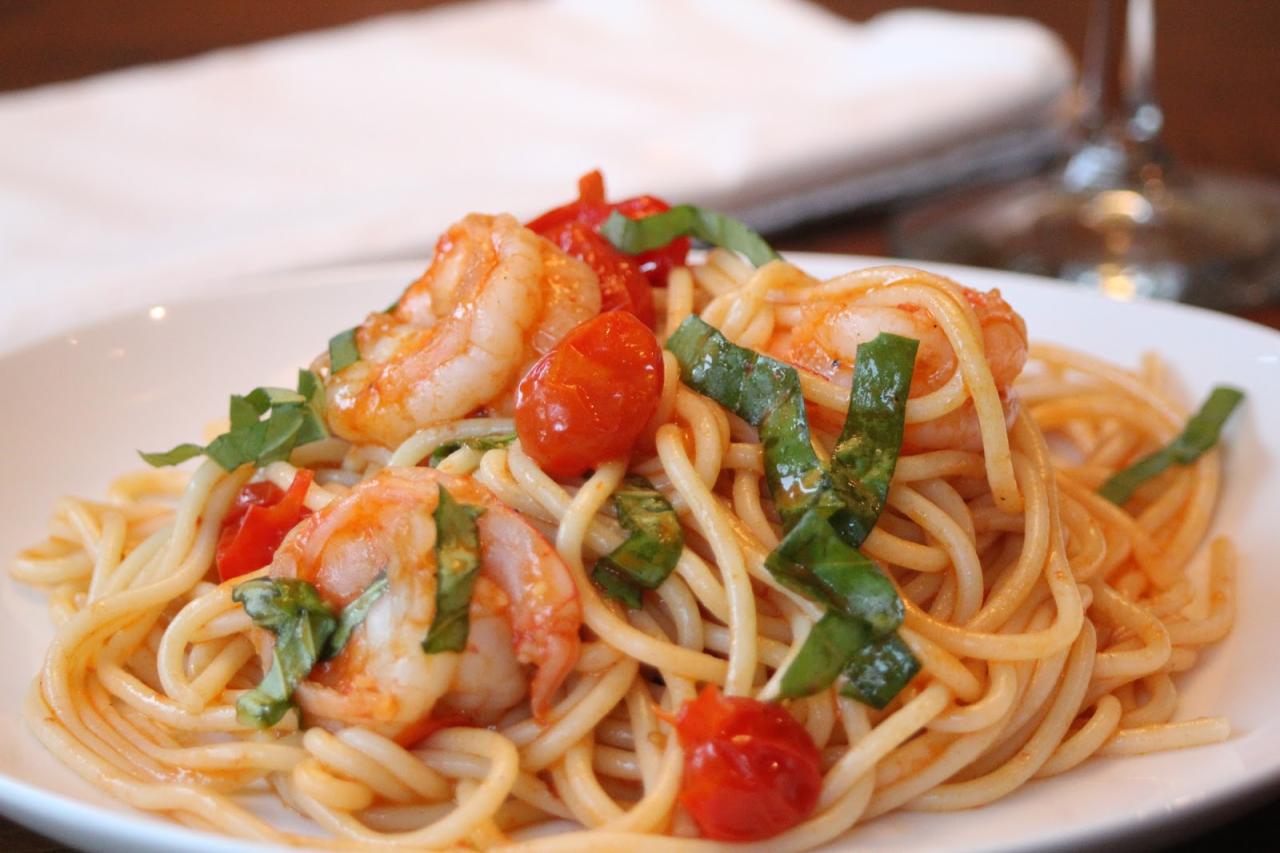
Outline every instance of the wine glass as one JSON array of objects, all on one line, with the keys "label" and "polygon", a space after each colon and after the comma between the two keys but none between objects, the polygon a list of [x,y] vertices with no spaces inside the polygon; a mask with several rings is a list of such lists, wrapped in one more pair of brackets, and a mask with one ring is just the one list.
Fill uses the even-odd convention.
[{"label": "wine glass", "polygon": [[1155,8],[1153,0],[1128,0],[1118,108],[1109,116],[1102,106],[1112,35],[1110,0],[1094,0],[1081,83],[1083,108],[1078,123],[1082,142],[1046,176],[1021,180],[1005,188],[941,202],[898,218],[891,227],[890,239],[895,255],[1000,268],[1050,276],[1094,287],[1117,300],[1145,296],[1175,299],[1225,310],[1246,311],[1280,300],[1280,187],[1262,181],[1191,172],[1174,165],[1159,142],[1163,116],[1154,93]]}]

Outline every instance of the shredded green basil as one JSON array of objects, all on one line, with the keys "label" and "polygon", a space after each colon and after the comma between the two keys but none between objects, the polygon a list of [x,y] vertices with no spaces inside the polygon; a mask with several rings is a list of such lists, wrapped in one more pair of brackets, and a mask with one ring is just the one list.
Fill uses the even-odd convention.
[{"label": "shredded green basil", "polygon": [[307,677],[318,660],[338,623],[331,610],[311,584],[301,580],[260,578],[237,585],[232,594],[233,600],[241,604],[256,625],[271,631],[276,637],[272,654],[272,663],[266,675],[258,686],[242,694],[237,701],[237,719],[243,725],[265,728],[276,724],[292,706],[292,695],[298,684]]},{"label": "shredded green basil", "polygon": [[334,658],[342,652],[354,631],[365,619],[371,607],[386,591],[389,585],[385,571],[379,573],[360,595],[345,606],[339,616],[335,629],[323,651],[322,661]]},{"label": "shredded green basil", "polygon": [[871,640],[870,631],[863,622],[845,615],[837,610],[829,610],[812,628],[800,650],[784,672],[780,685],[781,698],[797,698],[814,694],[830,686],[839,675],[849,657],[851,649],[859,649]]},{"label": "shredded green basil", "polygon": [[858,547],[870,533],[883,510],[903,439],[907,401],[919,341],[882,332],[874,339],[858,346],[846,420],[831,459],[831,482],[845,506],[831,517],[832,525],[849,545]]},{"label": "shredded green basil", "polygon": [[844,668],[845,682],[840,693],[877,709],[883,709],[911,680],[920,671],[920,664],[904,641],[895,633],[862,644],[854,649]]},{"label": "shredded green basil", "polygon": [[465,650],[469,629],[469,604],[480,562],[477,519],[483,512],[482,508],[456,502],[444,487],[440,485],[438,506],[435,511],[437,575],[436,612],[427,635],[422,644],[426,653],[459,652]]},{"label": "shredded green basil", "polygon": [[882,510],[902,442],[906,404],[918,341],[884,333],[858,347],[853,384],[844,428],[834,453],[829,473],[819,462],[812,446],[800,383],[794,368],[749,349],[736,346],[699,318],[690,316],[668,340],[667,347],[677,357],[685,384],[722,404],[758,428],[765,455],[766,479],[785,529],[792,527],[809,508],[821,503],[830,503],[832,523],[850,545],[858,547],[874,525]]},{"label": "shredded green basil", "polygon": [[360,595],[345,606],[336,618],[313,584],[299,579],[260,578],[237,585],[232,594],[233,601],[240,603],[256,625],[272,632],[276,636],[271,667],[258,686],[240,696],[237,702],[237,717],[241,724],[264,728],[276,724],[293,704],[293,693],[299,683],[309,675],[316,663],[336,657],[345,647],[352,633],[365,619],[371,606],[389,588],[385,573],[380,573]]},{"label": "shredded green basil", "polygon": [[356,339],[356,328],[353,327],[342,331],[331,337],[328,343],[328,350],[330,358],[330,374],[335,374],[360,360],[360,355]]},{"label": "shredded green basil", "polygon": [[872,561],[840,539],[829,523],[823,508],[813,508],[788,532],[779,545],[766,559],[766,566],[780,582],[812,599],[865,622],[875,637],[894,630],[901,623],[904,611],[902,602],[892,584]]},{"label": "shredded green basil", "polygon": [[641,608],[643,604],[643,588],[602,560],[598,561],[591,574],[592,581],[597,585],[606,596],[622,602],[627,608],[635,610]]},{"label": "shredded green basil", "polygon": [[759,234],[740,221],[719,213],[693,205],[685,204],[638,219],[632,219],[616,211],[600,226],[599,232],[623,253],[636,254],[666,246],[674,240],[686,236],[742,254],[757,268],[780,257]]},{"label": "shredded green basil", "polygon": [[632,477],[612,496],[619,523],[629,532],[628,538],[611,552],[597,560],[591,576],[607,595],[622,601],[633,610],[640,606],[642,591],[655,589],[663,583],[677,564],[683,548],[683,532],[673,507],[649,482],[639,477]]},{"label": "shredded green basil", "polygon": [[439,446],[431,453],[428,463],[431,467],[436,467],[444,459],[462,447],[478,450],[488,450],[508,446],[517,439],[515,433],[504,433],[485,436],[466,438],[448,442]]},{"label": "shredded green basil", "polygon": [[918,342],[885,333],[859,347],[846,421],[829,470],[820,463],[813,449],[798,376],[794,368],[732,343],[699,318],[689,317],[668,340],[667,346],[677,357],[685,384],[722,404],[757,427],[763,447],[766,478],[785,532],[782,542],[766,559],[766,566],[781,583],[828,607],[826,615],[816,624],[782,678],[782,696],[801,696],[827,687],[842,671],[850,683],[873,685],[859,690],[878,701],[895,685],[906,685],[919,665],[894,632],[903,619],[903,602],[880,569],[857,550],[881,514],[901,447],[906,405]]},{"label": "shredded green basil", "polygon": [[1099,494],[1116,505],[1123,506],[1140,486],[1174,465],[1188,465],[1218,442],[1223,426],[1244,397],[1243,391],[1227,386],[1216,386],[1197,412],[1190,417],[1181,434],[1163,448],[1148,455],[1110,477],[1099,490]]},{"label": "shredded green basil", "polygon": [[189,443],[182,443],[167,451],[161,452],[148,452],[138,451],[141,458],[150,465],[154,467],[174,466],[205,453],[205,448],[201,445]]},{"label": "shredded green basil", "polygon": [[720,332],[694,315],[685,319],[665,344],[680,364],[683,383],[726,407],[758,428],[764,452],[765,473],[774,503],[786,527],[791,527],[831,484],[813,449],[799,378],[794,368],[728,341]]},{"label": "shredded green basil", "polygon": [[843,673],[845,680],[840,689],[841,693],[878,709],[884,708],[919,672],[920,664],[896,632],[879,637],[872,636],[865,623],[836,610],[829,610],[812,628],[808,637],[781,680],[780,695],[784,698],[796,698],[813,694],[829,686]]},{"label": "shredded green basil", "polygon": [[142,459],[154,467],[176,465],[203,453],[229,472],[247,463],[262,467],[274,461],[287,459],[295,447],[327,438],[329,434],[323,418],[324,395],[320,380],[309,370],[299,370],[296,390],[260,386],[245,395],[231,395],[229,405],[230,428],[204,447],[191,443],[183,443],[167,451],[154,453],[138,452]]}]

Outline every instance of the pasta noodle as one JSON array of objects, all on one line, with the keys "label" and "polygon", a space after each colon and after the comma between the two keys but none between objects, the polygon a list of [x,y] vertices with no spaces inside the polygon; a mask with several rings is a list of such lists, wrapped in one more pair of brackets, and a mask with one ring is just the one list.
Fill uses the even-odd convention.
[{"label": "pasta noodle", "polygon": [[[48,589],[56,634],[26,702],[27,725],[61,761],[123,802],[195,827],[263,841],[338,849],[520,846],[528,850],[709,849],[679,804],[683,754],[668,720],[709,681],[731,694],[771,698],[822,609],[775,578],[764,563],[781,538],[757,432],[722,406],[681,383],[679,364],[667,353],[658,410],[646,429],[649,452],[600,466],[586,479],[551,477],[518,442],[489,448],[461,445],[435,464],[445,473],[471,479],[543,531],[571,574],[583,610],[582,652],[542,720],[516,709],[488,728],[453,725],[407,747],[368,727],[302,727],[296,710],[265,731],[238,722],[235,700],[262,679],[259,630],[231,595],[244,578],[218,583],[211,569],[223,521],[254,468],[226,471],[206,459],[189,476],[166,469],[125,475],[101,502],[67,498],[56,506],[47,538],[18,557],[14,577]],[[906,405],[907,428],[943,428],[950,413],[976,412],[978,445],[903,450],[882,516],[862,550],[887,571],[907,607],[902,636],[922,671],[883,711],[827,690],[785,703],[824,756],[818,806],[808,818],[766,843],[770,850],[808,850],[892,809],[942,811],[980,807],[1037,778],[1064,773],[1095,756],[1121,756],[1221,741],[1230,733],[1223,718],[1177,720],[1177,675],[1230,630],[1235,610],[1235,554],[1228,540],[1212,541],[1203,590],[1190,570],[1210,524],[1222,474],[1216,450],[1164,474],[1123,509],[1096,495],[1101,481],[1134,457],[1175,437],[1185,417],[1159,384],[1165,372],[1153,360],[1135,373],[1056,345],[1036,344],[1016,389],[1021,408],[1010,424],[978,313],[955,282],[914,269],[878,266],[819,282],[782,260],[756,268],[718,248],[699,265],[675,270],[660,297],[657,328],[666,336],[695,311],[734,343],[760,351],[802,326],[808,307],[825,301],[868,308],[909,304],[955,352],[951,372]],[[644,474],[676,509],[686,544],[671,575],[633,611],[604,596],[590,578],[591,565],[626,538],[608,503],[630,472]],[[510,417],[457,418],[417,431],[388,453],[333,439],[300,447],[256,476],[286,489],[301,466],[318,472],[305,504],[317,511],[385,467],[417,466],[444,444],[512,433]],[[839,382],[801,370],[819,457],[829,456],[850,392]],[[292,834],[255,815],[252,795],[269,792],[314,823],[316,836]]]}]

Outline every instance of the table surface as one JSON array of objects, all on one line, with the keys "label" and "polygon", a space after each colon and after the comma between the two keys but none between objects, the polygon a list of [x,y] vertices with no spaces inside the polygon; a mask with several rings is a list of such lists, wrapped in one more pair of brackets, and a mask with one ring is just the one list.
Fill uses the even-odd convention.
[{"label": "table surface", "polygon": [[[223,46],[243,44],[296,32],[333,26],[377,14],[440,5],[443,0],[278,0],[269,4],[253,0],[112,0],[10,0],[0,4],[0,91],[30,87],[138,64],[181,58]],[[1280,2],[1269,0],[1163,0],[1158,5],[1157,84],[1166,119],[1165,144],[1178,161],[1192,167],[1280,178],[1280,71],[1276,43],[1280,35]],[[886,208],[826,218],[770,236],[781,249],[887,255],[886,225],[894,210]],[[1086,4],[1059,0],[928,0],[927,5],[958,11],[1034,17],[1060,34],[1078,59],[1083,48]],[[1182,844],[1178,850],[1251,841],[1272,828],[1267,813],[1280,805],[1275,799],[1266,806]],[[0,850],[22,853],[68,849],[0,818]],[[886,0],[821,0],[821,4],[850,19],[863,20],[877,13],[908,4]],[[1250,318],[1280,329],[1280,307],[1249,314]]]}]

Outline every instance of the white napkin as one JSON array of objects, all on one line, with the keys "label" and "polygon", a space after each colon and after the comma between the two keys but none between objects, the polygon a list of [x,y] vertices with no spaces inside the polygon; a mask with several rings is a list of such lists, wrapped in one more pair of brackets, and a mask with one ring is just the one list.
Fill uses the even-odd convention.
[{"label": "white napkin", "polygon": [[717,206],[766,227],[951,181],[985,164],[1042,153],[1061,136],[1055,121],[1073,77],[1070,62],[1055,36],[1029,21],[917,11],[894,12],[857,26],[797,0],[544,0],[490,0],[368,22],[0,97],[0,349],[115,312],[208,289],[220,278],[271,269],[426,252],[439,231],[466,212],[508,210],[525,217],[573,197],[577,175],[599,165],[614,197],[644,192]]}]

